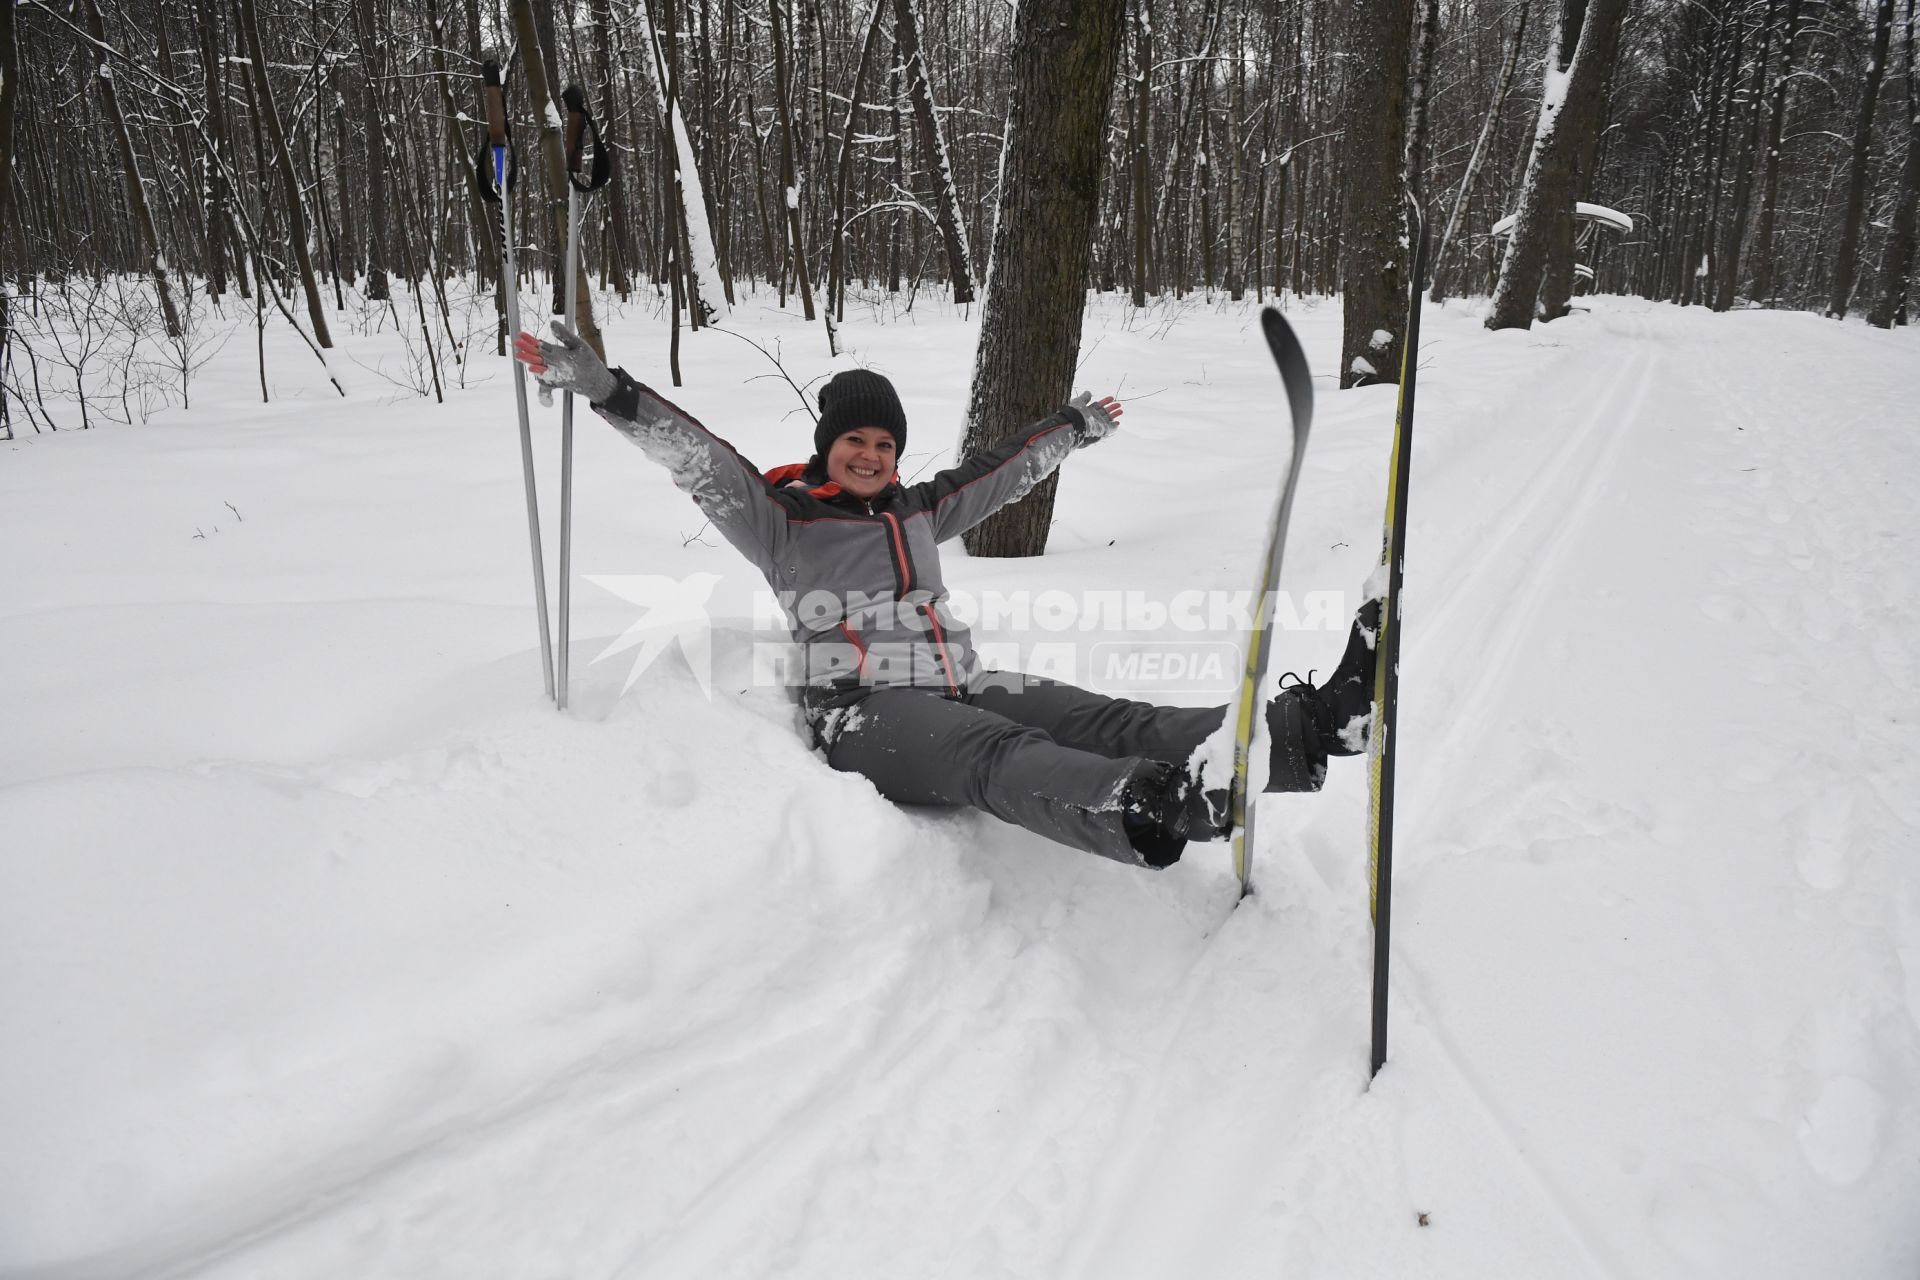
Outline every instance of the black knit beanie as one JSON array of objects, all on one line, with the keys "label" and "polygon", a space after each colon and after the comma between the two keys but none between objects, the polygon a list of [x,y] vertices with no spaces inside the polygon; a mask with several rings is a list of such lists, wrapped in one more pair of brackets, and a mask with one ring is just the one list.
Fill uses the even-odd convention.
[{"label": "black knit beanie", "polygon": [[905,453],[907,431],[904,411],[894,387],[887,378],[870,370],[856,369],[837,373],[820,391],[819,400],[821,411],[814,435],[815,454],[823,460],[836,439],[850,431],[864,427],[883,427],[893,435],[897,453]]}]

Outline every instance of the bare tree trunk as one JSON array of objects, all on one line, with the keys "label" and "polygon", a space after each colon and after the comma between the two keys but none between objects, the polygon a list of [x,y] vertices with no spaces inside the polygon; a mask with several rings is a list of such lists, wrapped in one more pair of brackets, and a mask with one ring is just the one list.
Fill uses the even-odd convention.
[{"label": "bare tree trunk", "polygon": [[[992,238],[992,253],[962,452],[972,453],[1045,415],[1067,399],[1078,357],[1093,237],[1099,214],[1104,131],[1124,28],[1124,0],[1023,0],[1016,16],[1002,194]],[[1052,513],[1053,476],[1025,498],[964,535],[966,547],[975,556],[1013,556],[1042,554]]]},{"label": "bare tree trunk", "polygon": [[852,166],[853,139],[859,111],[862,88],[881,27],[881,18],[888,0],[874,0],[873,9],[850,91],[839,153],[834,201],[834,232],[829,254],[829,271],[825,302],[826,314],[834,319],[827,325],[830,353],[838,355],[838,343],[833,324],[844,317],[848,187]]},{"label": "bare tree trunk", "polygon": [[1423,208],[1426,204],[1425,177],[1430,119],[1429,99],[1436,38],[1439,23],[1438,0],[1423,0],[1419,25],[1420,38],[1416,58],[1409,79],[1408,136],[1403,184]]},{"label": "bare tree trunk", "polygon": [[[894,184],[899,194],[904,194],[906,185],[905,170],[905,146],[899,107],[900,89],[898,69],[889,73],[889,96],[893,153]],[[901,286],[901,248],[898,216],[888,216],[888,263],[889,293],[898,294]]]},{"label": "bare tree trunk", "polygon": [[708,150],[703,187],[723,295],[729,307],[736,305],[732,205],[733,181],[731,131],[715,124],[716,104],[723,115],[732,96],[732,42],[734,5],[721,4],[722,23],[721,74],[717,76],[713,68],[711,18],[708,0],[700,0],[701,25],[702,107]]},{"label": "bare tree trunk", "polygon": [[[332,246],[332,268],[336,277],[336,292],[340,275],[350,284],[360,277],[364,263],[361,240],[355,228],[353,194],[349,184],[342,183],[338,195],[339,230]],[[344,69],[337,62],[328,73],[328,83],[332,90],[334,135],[333,148],[336,172],[345,173],[351,156],[350,135],[345,104]],[[314,148],[317,165],[320,143],[320,126],[316,118]]]},{"label": "bare tree trunk", "polygon": [[936,220],[946,251],[956,304],[972,302],[975,293],[964,223],[960,211],[943,130],[935,106],[927,67],[919,44],[918,23],[913,0],[894,0],[897,40],[905,70],[908,89],[936,199]]},{"label": "bare tree trunk", "polygon": [[228,227],[231,217],[227,169],[229,154],[221,69],[224,64],[223,45],[218,35],[219,5],[201,5],[196,7],[206,106],[206,128],[210,154],[207,158],[207,221],[208,293],[217,299],[227,291],[227,249]]},{"label": "bare tree trunk", "polygon": [[1227,164],[1225,235],[1226,267],[1225,284],[1230,300],[1239,301],[1244,295],[1239,226],[1243,205],[1241,160],[1246,122],[1245,95],[1245,13],[1238,15],[1231,77],[1228,89],[1228,123],[1225,149]]},{"label": "bare tree trunk", "polygon": [[1196,156],[1193,182],[1199,207],[1198,228],[1201,246],[1203,284],[1210,297],[1217,276],[1214,248],[1216,239],[1214,209],[1212,194],[1214,187],[1211,120],[1213,113],[1210,76],[1201,86],[1205,99],[1200,108],[1200,138]]},{"label": "bare tree trunk", "polygon": [[1766,71],[1768,67],[1773,24],[1771,8],[1775,0],[1769,0],[1769,11],[1763,21],[1760,50],[1756,58],[1749,125],[1740,155],[1736,161],[1734,190],[1730,199],[1731,211],[1727,219],[1717,263],[1717,285],[1709,304],[1713,310],[1723,312],[1731,308],[1737,293],[1740,260],[1749,217],[1749,205],[1762,121]]},{"label": "bare tree trunk", "polygon": [[1826,314],[1836,319],[1845,317],[1854,285],[1869,169],[1869,155],[1879,88],[1889,50],[1893,15],[1893,0],[1879,0],[1876,11],[1873,42],[1862,91],[1861,106],[1854,138],[1847,197],[1839,243],[1834,263],[1831,295]]},{"label": "bare tree trunk", "polygon": [[804,317],[810,321],[816,317],[807,270],[805,246],[802,234],[800,203],[795,157],[796,132],[792,112],[792,101],[787,68],[787,50],[782,28],[782,0],[769,0],[770,27],[769,38],[773,47],[775,77],[776,109],[780,123],[782,199],[785,207],[784,221],[787,231],[786,253],[795,274],[796,288],[802,299]]},{"label": "bare tree trunk", "polygon": [[[1149,261],[1154,275],[1149,288],[1165,289],[1170,279],[1176,292],[1183,291],[1188,281],[1187,241],[1191,220],[1168,217],[1177,194],[1188,191],[1191,185],[1185,182],[1187,138],[1197,132],[1194,119],[1218,33],[1220,0],[1202,0],[1201,37],[1194,55],[1184,60],[1190,72],[1183,83],[1177,70],[1172,74],[1176,88],[1173,108],[1165,115],[1172,121],[1166,154],[1158,159],[1158,167],[1164,175],[1148,226],[1161,242]],[[1149,168],[1154,167],[1155,157],[1149,156]],[[1146,10],[1151,17],[1151,2]]]},{"label": "bare tree trunk", "polygon": [[[745,114],[753,133],[750,143],[755,169],[755,197],[768,283],[777,285],[780,291],[780,305],[784,309],[786,294],[785,264],[788,257],[784,251],[776,253],[773,246],[772,223],[767,212],[766,197],[768,183],[764,141],[753,123],[758,117],[754,97],[750,89],[744,95]],[[782,227],[782,245],[787,244],[784,217],[777,219]],[[751,26],[748,30],[749,57],[751,57]]]},{"label": "bare tree trunk", "polygon": [[[131,135],[120,106],[107,51],[109,47],[104,26],[96,0],[83,0],[83,11],[89,31],[97,46],[94,50],[97,83],[108,123],[119,152],[128,190],[128,199],[143,246],[149,255],[150,271],[161,306],[167,337],[178,338],[183,333],[167,274],[168,266],[142,181]],[[10,174],[0,174],[0,179],[11,180]]]},{"label": "bare tree trunk", "polygon": [[1344,112],[1346,130],[1343,149],[1349,167],[1342,229],[1340,265],[1344,295],[1343,341],[1339,376],[1341,387],[1397,381],[1406,319],[1406,276],[1409,266],[1406,208],[1401,185],[1406,163],[1405,130],[1407,71],[1412,20],[1412,0],[1357,0],[1349,13],[1352,53]]},{"label": "bare tree trunk", "polygon": [[1916,214],[1920,212],[1920,65],[1916,64],[1915,0],[1908,0],[1905,40],[1907,119],[1906,152],[1895,209],[1883,251],[1879,273],[1878,295],[1867,319],[1881,329],[1907,323],[1906,302],[1911,284],[1916,247]]},{"label": "bare tree trunk", "polygon": [[[550,239],[545,256],[551,265],[550,277],[553,288],[552,312],[557,315],[564,311],[568,184],[562,118],[548,75],[551,58],[544,47],[531,0],[511,0],[512,21],[520,44],[520,60],[529,100],[536,117],[544,198],[537,204],[542,214],[537,225],[545,229]],[[576,267],[577,302],[577,332],[596,352],[605,350],[592,303],[591,289],[583,254]]]},{"label": "bare tree trunk", "polygon": [[[620,113],[616,112],[613,85],[615,63],[608,0],[591,0],[591,20],[594,28],[602,82],[600,101],[601,127],[606,145],[618,153],[621,138]],[[611,244],[603,265],[603,279],[625,300],[632,288],[627,253],[631,242],[624,182],[617,176],[604,191],[611,231]]]},{"label": "bare tree trunk", "polygon": [[[427,12],[432,39],[432,67],[445,118],[448,150],[452,165],[464,172],[472,160],[459,128],[460,115],[447,62],[444,25],[436,0],[428,0]],[[495,219],[491,217],[477,185],[470,180],[461,184],[467,193],[464,204],[468,212],[468,240],[473,249],[471,265],[479,279],[495,277],[499,273],[494,261]],[[496,304],[504,304],[496,290]]]},{"label": "bare tree trunk", "polygon": [[1429,300],[1438,303],[1446,297],[1442,285],[1446,255],[1472,190],[1472,184],[1484,156],[1517,70],[1531,0],[1521,0],[1498,84],[1478,134],[1444,230],[1432,257],[1433,282]]},{"label": "bare tree trunk", "polygon": [[[893,184],[897,201],[906,194],[906,136],[900,132],[900,69],[887,73],[887,101],[893,109]],[[887,292],[897,295],[900,291],[900,215],[888,215],[887,220]],[[895,65],[899,65],[899,54],[895,54]]]},{"label": "bare tree trunk", "polygon": [[[19,67],[14,4],[0,5],[0,248],[6,244],[8,231],[12,229],[15,144],[16,103]],[[6,328],[0,324],[0,353],[5,351]],[[4,412],[4,393],[0,391],[0,412]],[[0,293],[0,305],[4,305],[4,295]]]},{"label": "bare tree trunk", "polygon": [[[14,5],[0,5],[0,253],[4,251],[12,221],[16,107],[15,103],[19,64]],[[11,361],[13,333],[10,294],[0,288],[0,375]],[[11,440],[15,438],[11,417],[11,402],[4,387],[0,385],[0,438]]]},{"label": "bare tree trunk", "polygon": [[[1280,170],[1276,193],[1273,235],[1274,271],[1272,286],[1277,297],[1290,286],[1298,290],[1300,261],[1299,230],[1303,224],[1299,215],[1305,191],[1304,176],[1295,177],[1294,149],[1302,135],[1307,109],[1305,74],[1305,6],[1297,4],[1294,8],[1293,51],[1294,76],[1287,114],[1281,133],[1286,140],[1275,163]],[[1289,256],[1287,205],[1290,185],[1295,203],[1294,242]]]},{"label": "bare tree trunk", "polygon": [[1150,0],[1134,0],[1135,49],[1134,80],[1134,115],[1131,154],[1132,164],[1134,260],[1132,303],[1137,308],[1145,307],[1154,220],[1150,202],[1149,149],[1151,144],[1150,121],[1150,82],[1152,43]]},{"label": "bare tree trunk", "polygon": [[1490,329],[1528,328],[1534,319],[1557,213],[1570,213],[1575,199],[1579,155],[1589,132],[1597,128],[1598,108],[1628,0],[1564,0],[1550,48],[1542,107],[1508,245],[1485,325]]},{"label": "bare tree trunk", "polygon": [[1728,123],[1732,113],[1732,83],[1737,79],[1741,47],[1741,25],[1723,4],[1716,38],[1714,71],[1707,88],[1701,151],[1706,174],[1690,244],[1689,257],[1696,265],[1688,275],[1683,305],[1708,302],[1718,249],[1716,233],[1728,139]]},{"label": "bare tree trunk", "polygon": [[1787,0],[1786,29],[1782,44],[1783,64],[1771,90],[1760,214],[1755,238],[1754,299],[1762,305],[1770,305],[1774,259],[1773,238],[1776,213],[1780,158],[1788,84],[1793,72],[1795,44],[1803,0]]},{"label": "bare tree trunk", "polygon": [[[305,295],[317,345],[321,348],[332,348],[330,333],[314,272],[310,248],[310,235],[297,174],[290,149],[272,93],[267,64],[259,34],[255,0],[238,0],[253,75],[257,123],[264,123],[274,163],[281,180],[289,227],[289,240]],[[263,293],[269,291],[266,281],[259,281]]]},{"label": "bare tree trunk", "polygon": [[[375,15],[374,0],[353,0],[353,12],[365,85],[362,94],[363,139],[368,156],[366,213],[369,233],[366,262],[366,298],[378,301],[390,300],[388,273],[388,204],[387,177],[393,154],[387,135],[384,113],[380,110],[385,42]],[[337,162],[345,163],[344,153]]]},{"label": "bare tree trunk", "polygon": [[[1575,282],[1574,252],[1577,239],[1575,201],[1571,200],[1551,211],[1553,223],[1538,299],[1538,314],[1547,321],[1568,315]],[[1572,176],[1572,194],[1580,195],[1593,177],[1599,140],[1606,126],[1611,70],[1615,64],[1620,26],[1613,27],[1613,39],[1595,47],[1595,56],[1606,69],[1601,90],[1592,100],[1589,117],[1580,122]]]},{"label": "bare tree trunk", "polygon": [[[195,144],[193,126],[183,113],[173,127],[177,171],[187,182],[190,191],[196,190],[191,177],[196,171],[195,161],[200,149]],[[182,220],[189,235],[182,238],[176,229],[176,243],[183,238],[192,238],[196,252],[201,252],[201,265],[205,268],[204,247],[208,238],[205,203],[190,193],[184,202],[189,206],[189,212]],[[155,23],[159,63],[163,77],[170,83],[179,84],[173,61],[169,24],[161,13]],[[190,296],[193,286],[186,264],[178,255],[174,265],[179,274],[183,292]],[[202,183],[196,189],[203,192],[206,188]]]},{"label": "bare tree trunk", "polygon": [[[675,162],[664,169],[670,179],[669,201],[679,210],[670,227],[674,261],[679,264],[677,276],[685,292],[689,330],[697,330],[723,313],[724,284],[719,280],[717,258],[691,128],[681,104],[680,39],[678,24],[679,0],[660,0],[664,23],[656,29],[656,83],[663,95],[661,151]],[[696,229],[707,249],[697,259],[691,248]],[[707,287],[695,283],[695,274],[702,273]]]}]

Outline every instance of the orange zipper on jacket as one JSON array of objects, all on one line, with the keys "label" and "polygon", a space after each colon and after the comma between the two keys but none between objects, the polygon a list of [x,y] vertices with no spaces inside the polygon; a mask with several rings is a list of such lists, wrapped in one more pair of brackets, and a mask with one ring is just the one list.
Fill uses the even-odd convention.
[{"label": "orange zipper on jacket", "polygon": [[[889,512],[880,514],[888,528],[900,579],[900,593],[903,600],[912,587],[911,567],[904,541],[903,530],[897,517]],[[931,627],[937,653],[946,676],[946,682],[951,696],[958,697],[959,691],[952,661],[945,642],[944,634],[934,611],[928,606],[923,604],[915,606]]]}]

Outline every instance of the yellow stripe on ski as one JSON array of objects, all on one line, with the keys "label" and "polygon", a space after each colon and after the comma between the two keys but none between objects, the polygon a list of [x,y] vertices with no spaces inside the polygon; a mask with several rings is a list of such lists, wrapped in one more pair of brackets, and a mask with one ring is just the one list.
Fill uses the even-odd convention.
[{"label": "yellow stripe on ski", "polygon": [[[1265,665],[1264,654],[1268,615],[1264,601],[1256,601],[1256,610],[1246,649],[1246,657],[1238,696],[1234,746],[1234,776],[1237,782],[1230,799],[1231,818],[1233,826],[1233,857],[1235,873],[1243,886],[1248,882],[1249,865],[1246,844],[1246,808],[1251,799],[1246,794],[1258,691],[1257,685]],[[1264,593],[1272,571],[1272,548],[1270,544],[1261,567],[1260,581]]]},{"label": "yellow stripe on ski", "polygon": [[1405,395],[1412,344],[1404,341],[1392,448],[1389,463],[1381,568],[1387,571],[1386,592],[1374,641],[1376,660],[1373,697],[1373,726],[1369,743],[1369,774],[1368,865],[1370,917],[1377,915],[1381,808],[1385,743],[1390,731],[1385,714],[1390,649],[1387,636],[1397,617],[1397,595],[1391,561],[1401,468],[1400,461],[1406,433]]}]

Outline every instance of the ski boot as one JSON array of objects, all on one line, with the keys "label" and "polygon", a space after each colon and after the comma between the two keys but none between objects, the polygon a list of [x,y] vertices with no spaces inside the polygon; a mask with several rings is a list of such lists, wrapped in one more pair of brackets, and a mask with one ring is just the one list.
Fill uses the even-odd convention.
[{"label": "ski boot", "polygon": [[1133,847],[1147,867],[1165,867],[1178,860],[1189,840],[1213,841],[1230,835],[1229,796],[1225,788],[1207,789],[1204,784],[1204,765],[1192,774],[1167,762],[1146,760],[1127,785],[1122,797],[1122,824]]},{"label": "ski boot", "polygon": [[1266,715],[1270,744],[1269,792],[1316,792],[1323,786],[1328,756],[1352,756],[1367,750],[1371,733],[1375,664],[1374,647],[1379,631],[1382,602],[1378,598],[1367,601],[1356,614],[1343,657],[1328,681],[1318,686],[1290,672],[1281,677],[1281,691],[1267,704]]}]

